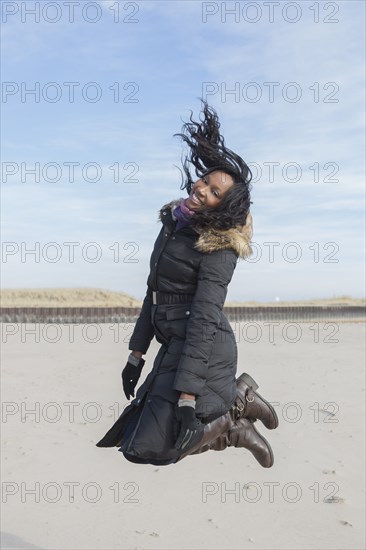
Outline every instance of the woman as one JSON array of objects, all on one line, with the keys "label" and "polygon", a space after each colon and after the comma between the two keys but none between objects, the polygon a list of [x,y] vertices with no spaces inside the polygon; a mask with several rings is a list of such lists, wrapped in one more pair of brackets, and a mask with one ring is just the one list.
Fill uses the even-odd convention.
[{"label": "woman", "polygon": [[[188,197],[171,201],[160,209],[158,221],[163,222],[151,256],[146,296],[129,344],[130,355],[122,374],[124,392],[127,398],[135,397],[97,446],[102,447],[117,446],[127,459],[133,462],[164,465],[174,463],[191,454],[198,454],[209,449],[222,450],[228,446],[246,447],[263,467],[272,467],[273,453],[267,441],[252,425],[259,418],[269,430],[277,427],[278,421],[274,408],[255,391],[259,386],[245,373],[236,380],[237,360],[237,347],[233,331],[223,311],[227,290],[239,258],[243,259],[251,255],[252,218],[249,212],[251,172],[245,162],[227,147],[219,131],[220,125],[216,112],[203,101],[203,121],[195,122],[190,115],[190,122],[184,124],[180,136],[188,146],[189,153],[182,165],[186,178],[181,187],[187,191]],[[145,362],[143,358],[154,336],[161,345],[151,370],[134,397],[134,390]],[[194,184],[189,169],[189,164],[194,166],[198,179]]]}]

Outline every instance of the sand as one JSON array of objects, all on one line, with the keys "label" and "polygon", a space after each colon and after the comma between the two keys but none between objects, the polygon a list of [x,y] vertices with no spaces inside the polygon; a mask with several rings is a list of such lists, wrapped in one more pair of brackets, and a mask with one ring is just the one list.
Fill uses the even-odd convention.
[{"label": "sand", "polygon": [[[364,324],[344,324],[331,326],[321,323],[301,324],[297,342],[284,324],[276,328],[271,339],[267,327],[257,322],[259,338],[248,342],[243,323],[232,324],[236,336],[239,354],[238,374],[246,370],[258,381],[260,393],[273,403],[279,415],[280,427],[272,432],[257,422],[258,430],[271,442],[276,463],[268,470],[261,467],[247,450],[231,448],[221,452],[212,451],[187,458],[178,464],[164,467],[131,464],[115,449],[99,449],[95,445],[127,403],[122,393],[120,373],[126,361],[132,325],[73,326],[2,324],[2,514],[3,548],[78,549],[300,549],[365,549],[364,481],[365,387],[364,355]],[[145,377],[160,346],[154,339],[146,356]]]},{"label": "sand", "polygon": [[[141,307],[142,301],[122,292],[111,291],[106,289],[90,288],[50,288],[28,289],[3,289],[0,293],[0,305],[3,307],[90,307]],[[311,306],[316,305],[320,306],[331,305],[351,305],[366,306],[366,300],[362,298],[356,298],[349,296],[342,296],[338,297],[308,300],[268,302],[248,301],[227,301],[224,306],[231,307],[256,306],[301,306],[306,305]]]}]

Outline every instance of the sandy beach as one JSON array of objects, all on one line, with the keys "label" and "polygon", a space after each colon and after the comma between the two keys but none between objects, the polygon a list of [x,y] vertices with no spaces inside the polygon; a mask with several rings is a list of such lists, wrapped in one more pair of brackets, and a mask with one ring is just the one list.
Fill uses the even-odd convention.
[{"label": "sandy beach", "polygon": [[[257,322],[257,337],[248,339],[243,323],[232,323],[239,351],[238,373],[249,372],[259,383],[259,392],[275,405],[280,421],[279,429],[271,432],[258,422],[256,427],[270,441],[275,457],[275,465],[267,470],[262,468],[246,449],[230,448],[222,452],[211,451],[187,458],[178,464],[164,467],[128,463],[117,449],[101,449],[94,446],[128,403],[122,393],[120,374],[128,355],[128,341],[133,325],[46,325],[2,324],[2,548],[77,549],[288,549],[361,549],[365,547],[364,493],[365,373],[364,325],[360,323],[301,324],[296,339],[292,331],[297,327],[275,326],[272,334],[267,326]],[[159,345],[154,339],[147,354],[142,380],[150,369]]]}]

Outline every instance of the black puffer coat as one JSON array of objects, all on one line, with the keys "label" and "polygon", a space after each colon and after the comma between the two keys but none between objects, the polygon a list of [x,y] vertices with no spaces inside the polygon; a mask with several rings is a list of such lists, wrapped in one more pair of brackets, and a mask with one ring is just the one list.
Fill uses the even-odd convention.
[{"label": "black puffer coat", "polygon": [[[196,230],[189,225],[176,231],[172,211],[179,203],[179,198],[163,206],[159,213],[159,220],[163,224],[154,246],[150,261],[150,272],[147,282],[147,291],[140,314],[129,343],[129,349],[146,353],[154,336],[161,345],[151,371],[137,391],[135,397],[108,433],[118,435],[114,442],[118,442],[123,432],[121,450],[129,460],[156,463],[160,461],[175,462],[179,455],[174,446],[179,427],[175,417],[175,407],[181,392],[196,394],[196,414],[205,424],[226,413],[233,403],[236,395],[237,346],[232,328],[222,310],[227,292],[227,287],[231,280],[239,257],[244,258],[251,254],[252,218],[249,214],[246,225],[227,230]],[[190,302],[172,305],[154,305],[152,291],[177,294],[192,295]]]}]

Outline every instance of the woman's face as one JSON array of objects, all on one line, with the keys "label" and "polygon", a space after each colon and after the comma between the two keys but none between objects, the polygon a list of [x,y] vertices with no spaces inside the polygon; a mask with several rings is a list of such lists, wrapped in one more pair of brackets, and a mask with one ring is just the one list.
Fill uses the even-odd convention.
[{"label": "woman's face", "polygon": [[212,172],[198,180],[195,183],[192,187],[191,192],[186,201],[187,207],[192,210],[200,210],[208,208],[215,208],[219,205],[228,189],[232,187],[234,184],[233,178],[227,173],[217,170]]}]

